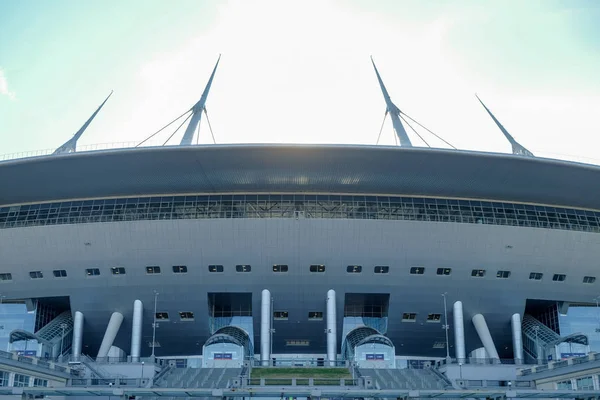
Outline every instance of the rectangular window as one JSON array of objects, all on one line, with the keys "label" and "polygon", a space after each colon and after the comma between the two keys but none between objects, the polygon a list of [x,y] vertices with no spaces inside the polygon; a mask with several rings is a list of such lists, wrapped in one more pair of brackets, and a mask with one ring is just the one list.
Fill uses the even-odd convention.
[{"label": "rectangular window", "polygon": [[172,266],[172,269],[173,273],[184,274],[188,272],[187,266],[181,265],[177,266]]},{"label": "rectangular window", "polygon": [[305,347],[310,345],[310,341],[306,340],[286,340],[286,346],[293,346],[298,347],[296,346],[301,346]]},{"label": "rectangular window", "polygon": [[147,266],[146,269],[146,273],[149,274],[160,274],[161,272],[160,266]]},{"label": "rectangular window", "polygon": [[0,281],[11,281],[12,279],[12,274],[10,273],[0,273]]},{"label": "rectangular window", "polygon": [[288,311],[274,311],[273,314],[273,318],[276,320],[288,320]]},{"label": "rectangular window", "polygon": [[14,377],[14,382],[13,386],[16,387],[28,387],[29,383],[30,377],[25,375],[19,374],[15,374]]},{"label": "rectangular window", "polygon": [[166,312],[158,312],[155,314],[157,322],[159,320],[166,321],[164,320],[169,320],[169,314]]},{"label": "rectangular window", "polygon": [[499,272],[498,270],[496,277],[499,278],[505,279],[510,277],[511,273],[510,271],[506,271],[500,270]]},{"label": "rectangular window", "polygon": [[577,390],[590,390],[590,391],[594,390],[593,379],[590,375],[589,377],[585,377],[576,379],[576,386]]},{"label": "rectangular window", "polygon": [[249,265],[236,265],[236,272],[244,273],[245,272],[251,272],[251,266]]},{"label": "rectangular window", "polygon": [[411,267],[410,270],[410,274],[418,274],[416,275],[424,274],[425,268],[423,267]]},{"label": "rectangular window", "polygon": [[34,380],[34,387],[47,387],[48,385],[48,381],[44,379],[36,378]]},{"label": "rectangular window", "polygon": [[437,275],[444,275],[446,276],[451,274],[452,269],[450,268],[437,268],[437,272],[436,270]]},{"label": "rectangular window", "polygon": [[584,276],[583,281],[583,283],[590,284],[594,283],[596,281],[596,277],[590,276]]},{"label": "rectangular window", "polygon": [[39,279],[43,278],[43,273],[40,271],[33,271],[29,272],[30,279]]},{"label": "rectangular window", "polygon": [[124,275],[126,272],[124,267],[111,267],[111,273],[114,275]]},{"label": "rectangular window", "polygon": [[350,273],[361,273],[362,271],[362,266],[358,265],[351,265],[347,266],[347,272]]},{"label": "rectangular window", "polygon": [[4,387],[8,386],[9,382],[9,372],[1,371],[0,372],[0,387]]},{"label": "rectangular window", "polygon": [[325,265],[310,265],[310,272],[317,273],[317,272],[320,273],[325,272]]},{"label": "rectangular window", "polygon": [[405,322],[415,322],[417,314],[415,313],[403,313],[402,317],[402,321]]},{"label": "rectangular window", "polygon": [[552,280],[556,282],[562,282],[566,280],[566,275],[564,274],[554,274]]},{"label": "rectangular window", "polygon": [[223,265],[209,265],[208,268],[209,272],[217,272],[221,273],[225,270],[224,269]]},{"label": "rectangular window", "polygon": [[280,272],[285,273],[283,272],[288,272],[288,265],[284,265],[276,264],[277,265],[273,265],[273,272]]},{"label": "rectangular window", "polygon": [[86,275],[89,276],[99,276],[100,274],[100,270],[97,268],[90,268],[86,269]]},{"label": "rectangular window", "polygon": [[194,319],[194,313],[192,312],[179,312],[180,320],[185,321],[193,321]]},{"label": "rectangular window", "polygon": [[427,322],[440,322],[441,320],[441,314],[428,314],[427,318]]},{"label": "rectangular window", "polygon": [[59,278],[67,277],[67,273],[66,270],[54,270],[53,273],[54,277]]},{"label": "rectangular window", "polygon": [[473,269],[471,275],[473,277],[484,277],[486,271],[482,269]]},{"label": "rectangular window", "polygon": [[309,312],[308,317],[309,320],[323,320],[323,312]]},{"label": "rectangular window", "polygon": [[529,279],[532,280],[541,280],[543,276],[543,273],[535,272],[531,272],[529,276]]},{"label": "rectangular window", "polygon": [[374,273],[379,274],[388,274],[389,272],[389,266],[375,266],[374,269]]},{"label": "rectangular window", "polygon": [[571,380],[565,380],[567,381],[557,382],[557,390],[572,390],[572,384]]}]

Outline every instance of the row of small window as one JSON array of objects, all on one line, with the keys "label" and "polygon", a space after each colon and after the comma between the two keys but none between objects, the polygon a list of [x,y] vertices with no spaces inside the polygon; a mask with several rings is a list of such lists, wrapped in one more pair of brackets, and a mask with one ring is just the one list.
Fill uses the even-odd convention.
[{"label": "row of small window", "polygon": [[[48,380],[44,379],[31,377],[26,375],[16,373],[14,374],[13,385],[15,387],[30,387],[31,379],[33,379],[33,387],[48,387]],[[0,386],[3,387],[9,386],[10,373],[6,371],[0,371]]]},{"label": "row of small window", "polygon": [[[273,311],[273,318],[276,320],[288,320],[288,311]],[[415,322],[417,317],[417,313],[403,313],[402,318],[402,322]],[[441,321],[441,314],[436,313],[432,313],[427,315],[426,322],[437,323]],[[309,312],[308,317],[309,320],[323,320],[323,312]]]}]

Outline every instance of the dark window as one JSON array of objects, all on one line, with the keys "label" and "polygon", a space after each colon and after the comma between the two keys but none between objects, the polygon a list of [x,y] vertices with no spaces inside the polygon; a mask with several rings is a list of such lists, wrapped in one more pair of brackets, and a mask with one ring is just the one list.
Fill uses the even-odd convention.
[{"label": "dark window", "polygon": [[166,312],[158,312],[154,315],[156,316],[156,320],[169,320],[169,314]]},{"label": "dark window", "polygon": [[552,280],[558,282],[562,282],[566,280],[566,275],[564,274],[554,274]]},{"label": "dark window", "polygon": [[375,266],[374,269],[374,273],[379,274],[385,274],[389,273],[389,266]]},{"label": "dark window", "polygon": [[29,274],[31,279],[39,279],[43,278],[43,273],[40,271],[30,271]]},{"label": "dark window", "polygon": [[86,275],[89,276],[99,276],[100,274],[100,270],[97,268],[90,268],[86,269]]},{"label": "dark window", "polygon": [[308,317],[309,320],[322,320],[323,318],[323,312],[309,312]]},{"label": "dark window", "polygon": [[161,272],[160,266],[147,266],[146,269],[146,273],[149,274],[160,274]]},{"label": "dark window", "polygon": [[481,269],[473,269],[471,275],[473,277],[484,277],[486,272],[485,270]]},{"label": "dark window", "polygon": [[427,318],[427,322],[440,322],[441,320],[441,314],[428,314]]},{"label": "dark window", "polygon": [[172,266],[172,269],[173,273],[177,273],[181,274],[189,272],[188,271],[187,266],[181,265],[177,266]]},{"label": "dark window", "polygon": [[497,278],[501,278],[505,279],[510,277],[511,273],[510,271],[503,271],[501,270],[497,272]]},{"label": "dark window", "polygon": [[362,266],[358,265],[351,265],[347,266],[347,272],[350,273],[361,273],[362,271]]},{"label": "dark window", "polygon": [[63,277],[67,277],[67,273],[66,270],[54,270],[53,273],[54,277],[60,278]]},{"label": "dark window", "polygon": [[236,265],[236,272],[251,272],[251,266],[249,265]]},{"label": "dark window", "polygon": [[8,281],[12,280],[12,274],[10,273],[0,273],[0,281]]},{"label": "dark window", "polygon": [[180,319],[183,321],[189,321],[194,320],[194,313],[192,312],[179,312]]},{"label": "dark window", "polygon": [[583,279],[583,283],[591,284],[595,282],[596,281],[596,277],[590,276],[585,276]]},{"label": "dark window", "polygon": [[223,265],[209,265],[208,268],[209,272],[223,272],[224,270],[224,269]]},{"label": "dark window", "polygon": [[402,321],[405,322],[412,322],[416,321],[416,318],[417,314],[415,313],[403,313],[402,317]]},{"label": "dark window", "polygon": [[529,279],[532,280],[541,280],[543,276],[543,273],[535,272],[531,272],[529,276]]},{"label": "dark window", "polygon": [[310,265],[310,272],[318,272],[320,273],[325,272],[325,265]]},{"label": "dark window", "polygon": [[452,271],[452,269],[450,268],[437,268],[437,272],[436,270],[437,275],[450,275]]},{"label": "dark window", "polygon": [[410,270],[410,274],[418,274],[416,275],[424,274],[425,268],[423,267],[411,267]]},{"label": "dark window", "polygon": [[115,275],[124,275],[126,272],[124,267],[112,267],[111,270],[112,274]]},{"label": "dark window", "polygon": [[288,265],[283,265],[275,264],[277,265],[273,265],[273,272],[288,272]]},{"label": "dark window", "polygon": [[273,314],[273,318],[276,320],[288,320],[288,311],[274,311]]},{"label": "dark window", "polygon": [[310,341],[306,340],[286,340],[286,346],[308,346],[310,345]]}]

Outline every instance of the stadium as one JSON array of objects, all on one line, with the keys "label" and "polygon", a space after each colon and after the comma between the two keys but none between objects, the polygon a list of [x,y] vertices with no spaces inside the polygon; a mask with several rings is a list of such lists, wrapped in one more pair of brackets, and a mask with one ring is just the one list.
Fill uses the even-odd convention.
[{"label": "stadium", "polygon": [[[180,146],[146,147],[76,152],[76,142],[105,103],[101,105],[76,135],[53,154],[0,161],[0,288],[3,318],[1,342],[17,361],[28,358],[88,372],[90,377],[142,379],[156,380],[156,375],[177,377],[173,369],[224,370],[218,380],[230,387],[247,368],[284,366],[349,367],[362,376],[379,377],[379,390],[385,381],[398,382],[402,391],[402,371],[385,379],[380,372],[438,368],[430,380],[420,377],[424,389],[446,389],[456,384],[452,368],[476,376],[481,369],[468,370],[463,364],[493,367],[497,382],[513,382],[521,364],[538,364],[583,356],[600,349],[597,268],[600,240],[600,167],[537,157],[519,144],[485,108],[513,147],[513,155],[413,147],[401,121],[402,113],[392,102],[379,74],[375,69],[400,146],[316,145],[192,145],[217,65],[199,102],[189,110],[189,122]],[[198,372],[196,389],[211,380]],[[172,368],[168,375],[160,366]]]}]

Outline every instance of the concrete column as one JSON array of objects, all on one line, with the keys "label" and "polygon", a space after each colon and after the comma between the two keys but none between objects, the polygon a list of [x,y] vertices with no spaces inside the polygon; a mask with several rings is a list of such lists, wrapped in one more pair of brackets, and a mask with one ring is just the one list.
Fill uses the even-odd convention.
[{"label": "concrete column", "polygon": [[471,318],[480,339],[489,357],[494,360],[499,360],[499,356],[492,338],[488,327],[484,317],[482,314],[477,314]]},{"label": "concrete column", "polygon": [[113,312],[110,319],[103,338],[100,348],[98,352],[97,358],[106,358],[110,349],[113,344],[115,338],[123,321],[123,315],[118,312]]},{"label": "concrete column", "polygon": [[512,337],[513,343],[513,349],[515,364],[523,364],[523,354],[522,331],[522,327],[520,314],[516,313],[511,316]]},{"label": "concrete column", "polygon": [[72,353],[73,361],[78,361],[81,355],[82,347],[83,328],[84,316],[80,311],[76,311],[74,317],[73,328],[72,349]]},{"label": "concrete column", "polygon": [[464,329],[464,325],[463,306],[461,301],[456,301],[453,306],[453,321],[454,329],[455,351],[455,357],[459,363],[465,363],[466,359],[466,350]]},{"label": "concrete column", "polygon": [[329,362],[330,366],[335,366],[337,352],[336,309],[336,292],[333,290],[329,290],[327,293],[326,307],[327,313],[326,317],[327,335],[327,358]]},{"label": "concrete column", "polygon": [[268,366],[270,363],[270,347],[271,323],[271,294],[269,290],[265,289],[262,291],[261,304],[261,329],[260,334],[261,364],[264,366]]},{"label": "concrete column", "polygon": [[131,344],[131,362],[139,362],[141,354],[142,331],[143,313],[143,303],[139,300],[135,300],[133,307],[132,329]]}]

